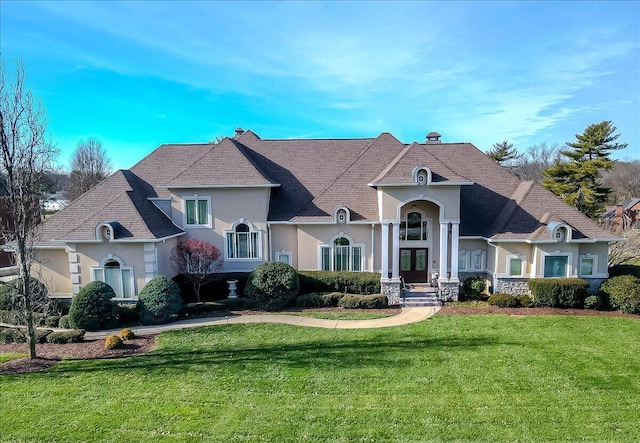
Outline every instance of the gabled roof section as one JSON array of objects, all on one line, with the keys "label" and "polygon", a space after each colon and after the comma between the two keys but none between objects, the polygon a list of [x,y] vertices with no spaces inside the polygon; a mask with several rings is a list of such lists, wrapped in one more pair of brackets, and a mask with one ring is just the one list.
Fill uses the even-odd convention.
[{"label": "gabled roof section", "polygon": [[130,171],[119,170],[74,201],[41,225],[39,235],[42,240],[39,245],[53,244],[57,241],[71,242],[96,241],[96,226],[102,223],[116,222],[118,226],[115,240],[149,240],[160,239],[182,234],[184,231],[176,226],[163,212],[147,199],[153,191],[149,184],[143,181]]},{"label": "gabled roof section", "polygon": [[397,157],[372,181],[371,185],[375,186],[380,185],[402,185],[414,183],[413,175],[413,171],[416,166],[426,166],[430,169],[432,177],[432,182],[453,182],[457,183],[466,182],[470,182],[470,180],[454,171],[454,169],[440,160],[437,155],[441,150],[449,148],[455,150],[460,144],[447,143],[429,144],[420,144],[414,142],[399,153]]},{"label": "gabled roof section", "polygon": [[241,145],[228,138],[224,138],[218,143],[190,145],[163,145],[131,169],[140,174],[156,187],[165,188],[180,188],[252,186],[278,186],[278,183],[268,178],[256,164],[246,155]]},{"label": "gabled roof section", "polygon": [[376,138],[352,139],[267,140],[248,135],[248,131],[234,139],[246,147],[248,154],[268,175],[283,185],[272,190],[269,214],[269,221],[331,221],[334,209],[338,204],[349,208],[352,221],[365,220],[378,220],[376,191],[367,185],[405,146],[389,133],[384,133]]}]

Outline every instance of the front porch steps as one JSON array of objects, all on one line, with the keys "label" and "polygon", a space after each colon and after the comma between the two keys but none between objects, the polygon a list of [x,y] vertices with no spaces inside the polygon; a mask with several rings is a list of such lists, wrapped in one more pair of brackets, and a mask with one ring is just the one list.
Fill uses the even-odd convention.
[{"label": "front porch steps", "polygon": [[402,305],[405,306],[415,307],[424,306],[442,306],[439,297],[438,289],[425,284],[421,285],[419,284],[407,284],[403,290]]}]

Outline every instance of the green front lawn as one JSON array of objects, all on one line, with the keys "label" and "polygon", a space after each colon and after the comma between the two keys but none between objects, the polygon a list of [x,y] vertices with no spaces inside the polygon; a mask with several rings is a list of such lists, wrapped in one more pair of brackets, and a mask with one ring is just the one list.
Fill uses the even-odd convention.
[{"label": "green front lawn", "polygon": [[360,330],[332,330],[269,324],[227,325],[165,333],[158,337],[160,348],[150,354],[129,359],[62,362],[46,373],[0,377],[0,441],[173,441],[372,442],[477,441],[498,442],[563,441],[640,441],[640,320],[608,317],[472,315],[466,316],[436,316],[423,322],[402,327]]}]

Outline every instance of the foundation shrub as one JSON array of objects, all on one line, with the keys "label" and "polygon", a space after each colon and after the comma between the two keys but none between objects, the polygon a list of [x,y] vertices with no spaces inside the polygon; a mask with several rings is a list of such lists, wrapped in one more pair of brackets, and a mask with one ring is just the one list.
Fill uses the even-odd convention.
[{"label": "foundation shrub", "polygon": [[602,296],[598,295],[591,295],[586,298],[584,304],[584,309],[593,310],[601,310],[605,305],[604,301]]},{"label": "foundation shrub", "polygon": [[331,293],[323,294],[321,297],[323,301],[325,307],[336,307],[338,306],[340,301],[345,294],[340,292],[329,292]]},{"label": "foundation shrub", "polygon": [[298,273],[300,280],[300,293],[336,292],[358,294],[378,294],[381,292],[380,281],[380,273],[368,272],[325,271],[299,271]]},{"label": "foundation shrub", "polygon": [[533,298],[535,306],[545,307],[568,308],[582,308],[582,307],[587,296],[588,282],[582,279],[574,278],[546,278],[542,279],[529,279],[528,286]]},{"label": "foundation shrub", "polygon": [[280,262],[264,262],[256,267],[250,274],[244,289],[244,293],[246,297],[254,302],[256,307],[270,311],[280,310],[287,306],[295,297],[299,291],[300,285],[297,272],[290,265]]},{"label": "foundation shrub", "polygon": [[369,295],[347,294],[340,299],[338,306],[347,309],[383,309],[388,307],[388,300],[386,296],[380,294],[376,295]]},{"label": "foundation shrub", "polygon": [[528,295],[524,294],[519,294],[521,295],[517,295],[514,297],[518,300],[519,306],[526,308],[534,307],[534,303],[532,298]]},{"label": "foundation shrub", "polygon": [[486,285],[484,277],[478,275],[474,275],[476,276],[471,276],[464,279],[462,284],[462,288],[466,299],[477,300],[486,298],[485,293]]},{"label": "foundation shrub", "polygon": [[519,300],[515,297],[509,294],[505,293],[495,293],[490,296],[487,303],[492,306],[496,306],[500,308],[511,308],[519,306]]},{"label": "foundation shrub", "polygon": [[80,343],[84,340],[85,331],[81,329],[72,329],[74,330],[60,331],[54,331],[47,335],[47,342],[50,343],[59,344],[76,343]]},{"label": "foundation shrub", "polygon": [[0,343],[4,344],[15,343],[22,343],[26,342],[26,337],[21,331],[16,328],[7,328],[0,330]]},{"label": "foundation shrub", "polygon": [[123,342],[119,335],[112,334],[114,335],[109,335],[105,340],[104,349],[107,350],[122,348],[123,346]]},{"label": "foundation shrub", "polygon": [[299,295],[295,300],[295,306],[302,308],[319,308],[325,306],[324,301],[322,297],[323,294],[317,293],[310,293],[308,294]]},{"label": "foundation shrub", "polygon": [[48,327],[58,327],[61,316],[49,316],[45,317],[45,325]]},{"label": "foundation shrub", "polygon": [[112,328],[116,326],[118,321],[118,310],[117,306],[111,299],[115,297],[115,293],[109,285],[100,281],[93,281],[84,286],[73,300],[69,312],[69,323],[72,328],[92,331]]},{"label": "foundation shrub", "polygon": [[179,315],[186,316],[190,316],[207,313],[224,311],[225,307],[222,303],[218,302],[200,302],[196,303],[188,303],[183,305]]},{"label": "foundation shrub", "polygon": [[[229,292],[227,280],[237,280],[237,294],[242,294],[250,272],[230,272],[228,273],[215,273],[208,282],[203,283],[200,291],[201,301],[219,301],[228,298]],[[171,279],[180,286],[181,295],[184,304],[196,302],[197,299],[191,282],[186,275],[178,274]]]},{"label": "foundation shrub", "polygon": [[612,308],[619,310],[624,313],[633,314],[640,314],[640,278],[630,275],[622,275],[610,278],[601,285],[600,290],[607,297]]},{"label": "foundation shrub", "polygon": [[62,317],[61,315],[58,325],[59,328],[67,329],[70,329],[69,316],[70,315],[63,315]]},{"label": "foundation shrub", "polygon": [[177,319],[182,306],[182,301],[178,285],[173,281],[163,276],[156,276],[149,281],[139,293],[137,306],[140,322],[145,325],[162,324],[170,322]]}]

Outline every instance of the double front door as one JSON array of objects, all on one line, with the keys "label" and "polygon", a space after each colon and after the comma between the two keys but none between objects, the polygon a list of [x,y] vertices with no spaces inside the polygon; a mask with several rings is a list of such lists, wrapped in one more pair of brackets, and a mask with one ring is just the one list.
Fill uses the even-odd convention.
[{"label": "double front door", "polygon": [[424,248],[400,248],[400,274],[406,283],[424,283],[429,281],[428,276],[428,249]]}]

